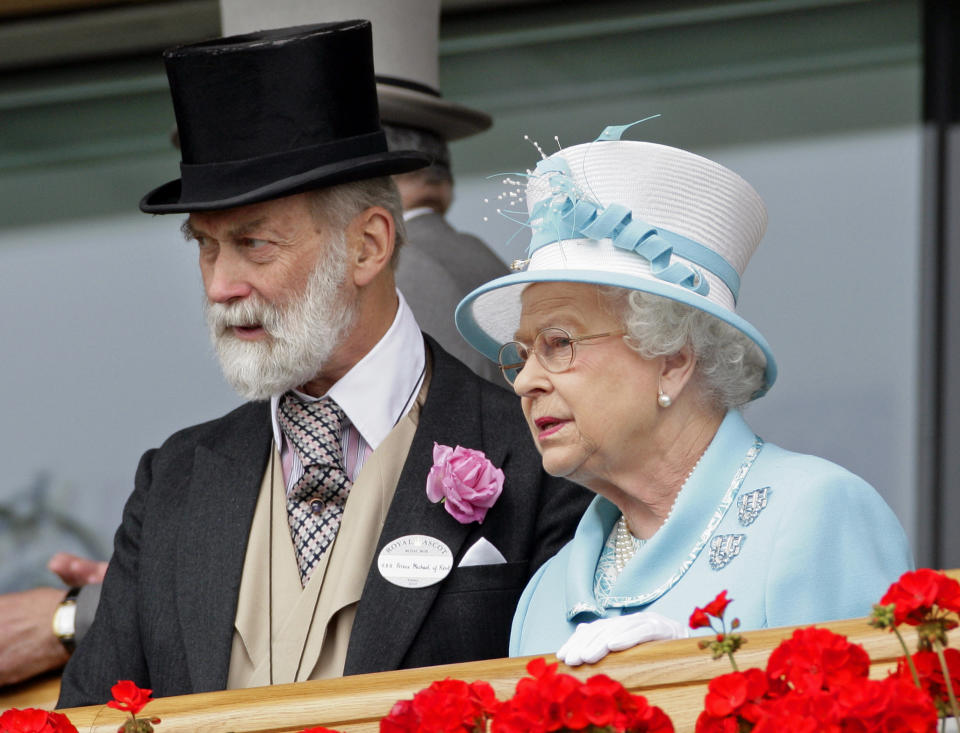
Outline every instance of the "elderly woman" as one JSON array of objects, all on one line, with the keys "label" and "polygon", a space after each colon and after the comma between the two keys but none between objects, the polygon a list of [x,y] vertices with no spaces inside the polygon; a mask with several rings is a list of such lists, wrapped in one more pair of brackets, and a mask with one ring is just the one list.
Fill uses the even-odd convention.
[{"label": "elderly woman", "polygon": [[685,636],[689,613],[725,589],[735,601],[731,611],[747,629],[865,616],[890,583],[912,566],[906,539],[896,518],[872,486],[832,462],[783,450],[755,435],[737,409],[768,391],[776,377],[775,361],[763,336],[734,311],[742,274],[766,227],[765,205],[752,187],[730,170],[692,153],[656,144],[619,140],[624,128],[609,128],[594,142],[565,149],[541,161],[529,176],[526,190],[532,241],[522,270],[493,281],[471,293],[457,309],[457,324],[467,340],[491,358],[498,358],[504,375],[518,395],[547,472],[571,479],[596,493],[572,540],[531,579],[515,613],[510,654],[553,653],[581,625],[559,655],[569,663],[593,661],[612,649],[651,639]]}]

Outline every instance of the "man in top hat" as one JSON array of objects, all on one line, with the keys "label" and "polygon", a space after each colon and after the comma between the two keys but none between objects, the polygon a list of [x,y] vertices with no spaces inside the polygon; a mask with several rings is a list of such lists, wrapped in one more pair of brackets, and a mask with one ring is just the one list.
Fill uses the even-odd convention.
[{"label": "man in top hat", "polygon": [[504,656],[514,605],[528,578],[568,537],[588,498],[573,485],[545,475],[513,396],[476,376],[424,334],[394,284],[393,267],[404,234],[399,199],[390,177],[426,164],[420,152],[388,151],[378,120],[369,22],[347,21],[233,36],[170,50],[164,54],[182,146],[181,177],[146,194],[140,208],[148,213],[188,213],[183,232],[197,243],[211,331],[226,377],[250,402],[222,418],[178,432],[142,458],[116,539],[95,621],[64,671],[59,706],[103,703],[116,679],[128,679],[163,696]]},{"label": "man in top hat", "polygon": [[455,230],[444,217],[453,201],[453,181],[448,143],[485,131],[493,124],[489,115],[441,97],[438,86],[438,49],[440,0],[285,0],[265,4],[262,0],[220,0],[222,28],[225,36],[284,26],[362,18],[372,21],[377,91],[381,119],[390,150],[416,150],[430,156],[429,166],[394,176],[402,201],[407,240],[395,272],[396,282],[422,329],[476,373],[499,384],[503,380],[496,365],[471,348],[457,331],[452,314],[460,300],[475,288],[508,272],[504,263],[477,237]]},{"label": "man in top hat", "polygon": [[[448,143],[487,130],[493,122],[487,114],[444,99],[438,91],[438,62],[439,0],[287,0],[267,4],[257,0],[219,0],[224,36],[265,29],[362,17],[372,21],[378,103],[389,150],[416,150],[429,156],[429,166],[393,176],[403,204],[406,240],[393,277],[422,330],[437,340],[442,347],[481,376],[498,384],[502,381],[498,366],[469,346],[456,329],[452,315],[458,302],[476,287],[508,272],[500,259],[477,237],[455,230],[444,217],[453,199],[453,181]],[[36,588],[21,593],[0,595],[0,607],[9,612],[0,616],[0,684],[14,682],[61,666],[92,623],[99,597],[99,583],[84,584],[91,572],[102,577],[104,564],[62,554],[52,559],[71,588],[66,592],[52,588]]]}]

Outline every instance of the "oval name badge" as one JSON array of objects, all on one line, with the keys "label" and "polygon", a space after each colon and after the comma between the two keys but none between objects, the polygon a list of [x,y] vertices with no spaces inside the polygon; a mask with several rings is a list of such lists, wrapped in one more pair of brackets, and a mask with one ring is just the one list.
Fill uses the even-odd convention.
[{"label": "oval name badge", "polygon": [[442,580],[449,574],[453,564],[453,556],[449,547],[438,539],[424,535],[406,535],[390,542],[382,549],[378,557],[378,569],[382,576],[391,583],[406,588],[419,588],[432,585]]}]

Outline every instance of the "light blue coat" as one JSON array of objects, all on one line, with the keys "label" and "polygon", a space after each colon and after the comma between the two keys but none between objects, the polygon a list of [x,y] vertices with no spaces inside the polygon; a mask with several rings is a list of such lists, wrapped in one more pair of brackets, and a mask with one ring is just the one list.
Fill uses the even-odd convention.
[{"label": "light blue coat", "polygon": [[621,513],[610,501],[597,496],[585,511],[574,538],[529,581],[517,607],[512,629],[510,655],[515,656],[556,652],[578,623],[643,610],[652,610],[686,624],[694,607],[703,607],[724,589],[733,600],[726,614],[727,622],[737,616],[745,630],[867,616],[893,581],[913,566],[907,540],[896,517],[875,490],[859,477],[832,463],[816,457],[793,453],[759,440],[737,411],[730,411],[678,498],[669,518],[624,569],[612,589],[612,607],[601,609],[594,595],[594,575],[601,548]]}]

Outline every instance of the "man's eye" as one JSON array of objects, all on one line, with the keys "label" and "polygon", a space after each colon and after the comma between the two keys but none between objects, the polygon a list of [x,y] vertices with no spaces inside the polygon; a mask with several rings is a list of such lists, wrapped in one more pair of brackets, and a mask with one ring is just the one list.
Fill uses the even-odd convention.
[{"label": "man's eye", "polygon": [[201,249],[210,247],[213,243],[213,241],[210,237],[202,236],[196,236],[195,240],[199,248]]},{"label": "man's eye", "polygon": [[269,244],[269,241],[267,240],[252,238],[246,238],[242,240],[244,246],[248,247],[252,249],[258,249],[263,247]]}]

